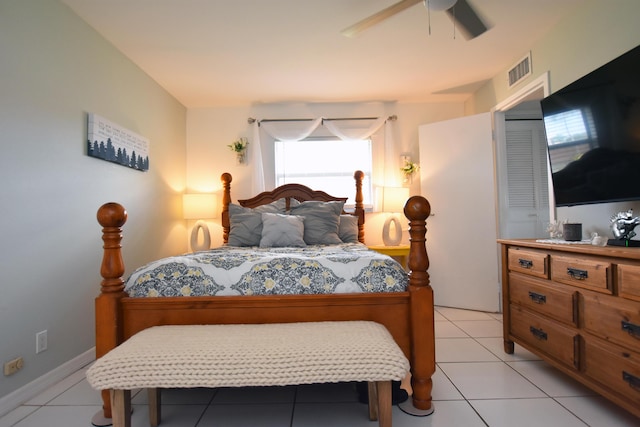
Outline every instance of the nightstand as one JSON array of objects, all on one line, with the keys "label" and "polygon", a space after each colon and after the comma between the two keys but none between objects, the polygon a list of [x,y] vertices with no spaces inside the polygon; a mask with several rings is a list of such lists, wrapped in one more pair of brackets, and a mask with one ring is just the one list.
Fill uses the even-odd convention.
[{"label": "nightstand", "polygon": [[408,266],[407,264],[409,252],[409,245],[391,246],[377,245],[372,246],[368,246],[368,248],[375,251],[392,257],[402,265],[404,269],[408,271]]}]

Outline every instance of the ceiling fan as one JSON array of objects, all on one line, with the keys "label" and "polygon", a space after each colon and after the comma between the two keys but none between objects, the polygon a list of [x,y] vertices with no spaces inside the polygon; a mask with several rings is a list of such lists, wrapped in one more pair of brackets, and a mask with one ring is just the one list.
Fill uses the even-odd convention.
[{"label": "ceiling fan", "polygon": [[460,28],[467,39],[471,39],[476,37],[487,31],[488,27],[477,14],[467,0],[402,0],[374,14],[343,30],[341,33],[346,36],[353,37],[372,26],[399,13],[404,10],[417,4],[423,2],[429,11],[445,11],[452,19],[457,27]]}]

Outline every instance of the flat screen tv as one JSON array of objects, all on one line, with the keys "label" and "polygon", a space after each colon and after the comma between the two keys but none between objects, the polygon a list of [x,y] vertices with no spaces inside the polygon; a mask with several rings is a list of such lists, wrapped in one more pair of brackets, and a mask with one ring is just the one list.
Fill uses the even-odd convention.
[{"label": "flat screen tv", "polygon": [[628,52],[545,98],[541,102],[556,206],[568,206],[634,200],[640,200],[640,45]]}]

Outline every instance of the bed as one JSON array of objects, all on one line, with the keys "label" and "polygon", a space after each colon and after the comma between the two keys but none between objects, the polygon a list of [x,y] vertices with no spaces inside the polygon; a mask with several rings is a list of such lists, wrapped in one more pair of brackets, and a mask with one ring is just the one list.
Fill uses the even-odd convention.
[{"label": "bed", "polygon": [[[277,292],[257,292],[251,287],[214,286],[219,293],[214,296],[193,291],[198,286],[187,286],[181,294],[160,294],[149,285],[137,295],[130,283],[146,273],[136,270],[128,284],[123,277],[125,270],[121,250],[122,232],[127,216],[125,208],[117,203],[107,203],[98,210],[98,221],[103,227],[104,252],[101,267],[101,291],[95,302],[96,326],[96,358],[100,357],[137,332],[156,325],[278,323],[325,321],[371,320],[383,324],[390,332],[411,363],[411,383],[412,395],[407,405],[418,414],[431,412],[431,377],[435,370],[435,353],[433,292],[429,284],[429,262],[426,249],[426,220],[430,213],[430,205],[424,197],[414,195],[406,203],[404,212],[409,222],[410,248],[408,259],[409,274],[404,276],[406,286],[398,289],[401,278],[387,274],[388,289],[372,286],[373,279],[351,285],[364,287],[359,292],[353,288],[327,285],[301,293]],[[340,254],[331,255],[333,263],[355,264],[354,255],[373,256],[364,244],[364,212],[362,190],[363,172],[355,171],[355,209],[347,214],[341,209],[347,197],[338,197],[298,184],[288,184],[232,204],[231,191],[232,176],[227,173],[222,174],[223,193],[221,217],[225,247],[195,254],[199,261],[211,264],[211,259],[223,257],[227,265],[231,258],[228,251],[236,254],[239,222],[237,212],[255,213],[266,207],[278,206],[278,212],[261,212],[266,236],[268,222],[275,219],[291,222],[286,216],[303,216],[306,223],[311,216],[298,215],[310,207],[340,206],[339,220],[352,224],[348,229],[354,242],[336,245]],[[321,252],[328,249],[321,244],[287,250],[288,241],[276,246],[275,252],[293,257],[296,251],[310,252],[315,259],[324,256]],[[100,425],[96,417],[111,418],[109,391],[103,391],[103,411],[94,417],[94,424]],[[288,274],[270,278],[275,290]],[[260,269],[263,273],[276,268],[273,264],[263,263]],[[376,273],[369,270],[360,276],[373,277]],[[379,265],[380,261],[371,261],[369,265]],[[257,249],[272,250],[269,246]]]}]

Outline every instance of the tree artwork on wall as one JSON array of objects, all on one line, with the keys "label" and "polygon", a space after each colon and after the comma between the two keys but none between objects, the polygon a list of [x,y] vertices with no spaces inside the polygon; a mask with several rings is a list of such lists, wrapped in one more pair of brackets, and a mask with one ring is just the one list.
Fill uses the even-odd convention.
[{"label": "tree artwork on wall", "polygon": [[100,116],[90,113],[88,116],[88,128],[87,151],[87,155],[142,171],[149,170],[149,160],[148,149],[149,141],[145,138],[135,133],[121,127]]}]

